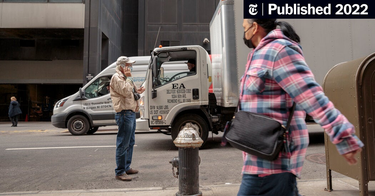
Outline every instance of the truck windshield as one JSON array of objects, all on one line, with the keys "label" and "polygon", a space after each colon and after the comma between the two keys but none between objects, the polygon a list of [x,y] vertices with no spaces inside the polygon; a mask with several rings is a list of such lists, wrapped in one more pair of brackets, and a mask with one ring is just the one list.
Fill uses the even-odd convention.
[{"label": "truck windshield", "polygon": [[166,62],[162,64],[161,63],[159,75],[160,85],[163,85],[174,81],[192,74],[194,74],[189,71],[187,64],[183,61],[178,61],[174,62]]}]

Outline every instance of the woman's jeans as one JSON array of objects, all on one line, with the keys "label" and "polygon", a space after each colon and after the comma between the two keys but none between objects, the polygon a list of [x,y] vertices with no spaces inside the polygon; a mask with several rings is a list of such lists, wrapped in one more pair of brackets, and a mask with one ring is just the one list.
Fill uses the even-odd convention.
[{"label": "woman's jeans", "polygon": [[244,174],[242,180],[238,194],[238,196],[252,196],[256,195],[271,196],[299,196],[297,187],[296,176],[291,173],[281,173],[279,174],[275,174],[263,177],[258,177],[258,175],[254,175]]},{"label": "woman's jeans", "polygon": [[133,147],[135,143],[135,138],[136,118],[136,113],[130,110],[123,110],[123,111],[116,113],[115,117],[117,125],[118,125],[118,131],[116,143],[116,161],[117,167],[115,170],[116,175],[120,175],[124,173],[130,169],[131,161],[132,161]]}]

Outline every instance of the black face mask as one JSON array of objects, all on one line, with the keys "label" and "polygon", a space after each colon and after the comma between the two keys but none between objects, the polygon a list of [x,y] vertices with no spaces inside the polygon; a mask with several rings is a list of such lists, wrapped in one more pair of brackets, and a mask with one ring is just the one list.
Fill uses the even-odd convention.
[{"label": "black face mask", "polygon": [[244,44],[251,49],[255,47],[254,46],[251,41],[251,40],[254,35],[252,36],[251,37],[248,41],[245,37],[246,32],[249,30],[250,30],[251,26],[252,27],[251,25],[248,30],[247,29],[244,33],[243,40],[244,40]]}]

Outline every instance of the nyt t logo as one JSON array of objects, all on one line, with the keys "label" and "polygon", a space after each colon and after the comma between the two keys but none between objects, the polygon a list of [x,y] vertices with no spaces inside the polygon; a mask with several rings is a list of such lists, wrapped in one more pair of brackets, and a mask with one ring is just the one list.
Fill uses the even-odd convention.
[{"label": "nyt t logo", "polygon": [[249,14],[253,16],[256,15],[257,15],[258,11],[257,9],[258,5],[256,4],[249,4]]}]

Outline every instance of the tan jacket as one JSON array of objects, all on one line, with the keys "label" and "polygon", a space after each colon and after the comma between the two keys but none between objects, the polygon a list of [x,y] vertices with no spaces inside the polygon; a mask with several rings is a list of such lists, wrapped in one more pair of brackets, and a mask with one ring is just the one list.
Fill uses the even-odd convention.
[{"label": "tan jacket", "polygon": [[131,110],[135,112],[137,112],[139,108],[138,103],[134,98],[133,92],[133,88],[137,89],[133,82],[129,79],[125,79],[124,75],[120,72],[116,70],[116,73],[112,76],[110,84],[111,88],[110,89],[110,93],[114,110],[117,112],[121,112],[123,110]]}]

